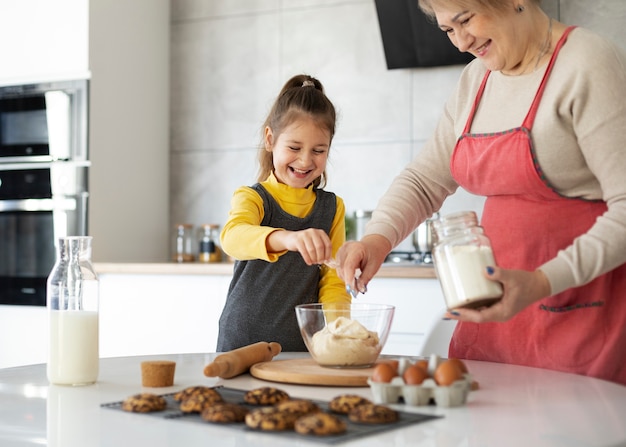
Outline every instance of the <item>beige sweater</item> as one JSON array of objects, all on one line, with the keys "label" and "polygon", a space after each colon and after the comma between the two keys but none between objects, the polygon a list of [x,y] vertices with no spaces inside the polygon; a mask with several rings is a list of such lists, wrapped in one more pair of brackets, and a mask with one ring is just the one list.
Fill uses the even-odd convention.
[{"label": "beige sweater", "polygon": [[[538,160],[549,182],[564,196],[605,200],[609,209],[587,233],[577,238],[571,246],[540,267],[550,281],[553,294],[584,284],[626,262],[626,55],[612,43],[585,29],[576,28],[570,34],[557,59],[539,107],[531,135],[536,148]],[[417,157],[398,175],[379,203],[366,230],[366,234],[382,234],[395,246],[410,234],[418,224],[438,210],[446,197],[459,188],[450,174],[449,161],[457,139],[461,134],[486,69],[479,60],[474,60],[464,69],[456,89],[448,101],[434,134]],[[471,133],[496,132],[520,126],[524,120],[544,73],[544,68],[521,76],[507,76],[499,72],[492,73],[473,123]]]}]

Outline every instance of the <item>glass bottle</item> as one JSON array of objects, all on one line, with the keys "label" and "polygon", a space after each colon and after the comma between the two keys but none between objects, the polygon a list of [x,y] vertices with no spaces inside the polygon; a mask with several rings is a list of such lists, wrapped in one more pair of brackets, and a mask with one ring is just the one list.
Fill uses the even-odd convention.
[{"label": "glass bottle", "polygon": [[463,211],[435,219],[432,223],[436,233],[437,241],[433,249],[433,258],[437,276],[440,282],[446,303],[449,309],[462,307],[475,308],[487,306],[500,299],[503,291],[500,283],[492,281],[485,277],[486,267],[496,265],[490,241],[484,233],[483,228],[479,226],[476,214],[472,211]]},{"label": "glass bottle", "polygon": [[222,252],[219,246],[219,226],[216,224],[203,224],[200,229],[199,242],[199,250],[198,261],[206,263],[221,262],[222,258]]},{"label": "glass bottle", "polygon": [[192,262],[195,260],[193,238],[193,224],[181,223],[183,224],[176,224],[174,230],[172,253],[172,258],[174,262],[182,263],[185,262]]},{"label": "glass bottle", "polygon": [[86,385],[96,382],[99,370],[99,281],[91,263],[91,236],[72,236],[59,238],[57,242],[57,259],[47,280],[47,299],[49,330],[49,343],[47,369],[47,375],[50,383],[62,385]]}]

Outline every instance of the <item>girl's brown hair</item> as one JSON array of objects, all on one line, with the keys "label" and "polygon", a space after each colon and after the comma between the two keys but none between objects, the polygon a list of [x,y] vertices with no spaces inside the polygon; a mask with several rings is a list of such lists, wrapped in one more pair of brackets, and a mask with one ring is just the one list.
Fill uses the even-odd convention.
[{"label": "girl's brown hair", "polygon": [[[304,117],[314,119],[319,125],[330,133],[330,144],[335,133],[336,117],[335,107],[327,97],[320,81],[306,74],[301,74],[293,77],[286,82],[274,103],[263,125],[263,130],[268,127],[272,130],[275,140],[282,133],[285,128],[299,118]],[[259,182],[266,180],[274,168],[273,164],[272,153],[265,149],[264,130],[259,150],[259,171],[258,178]],[[323,188],[326,183],[327,175],[325,170],[313,183],[315,188]]]}]

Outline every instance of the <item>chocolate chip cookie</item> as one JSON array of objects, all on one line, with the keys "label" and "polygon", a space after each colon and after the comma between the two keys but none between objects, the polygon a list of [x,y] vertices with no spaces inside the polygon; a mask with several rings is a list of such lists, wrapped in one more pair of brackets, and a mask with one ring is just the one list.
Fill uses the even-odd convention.
[{"label": "chocolate chip cookie", "polygon": [[249,413],[249,410],[243,406],[233,403],[223,402],[221,403],[217,403],[205,408],[201,414],[202,419],[209,422],[222,423],[231,423],[242,422],[245,420],[245,416]]},{"label": "chocolate chip cookie", "polygon": [[381,424],[395,422],[400,418],[398,412],[387,406],[375,404],[364,404],[352,409],[348,414],[349,420],[356,423],[373,424]]},{"label": "chocolate chip cookie", "polygon": [[245,417],[245,422],[247,426],[253,429],[268,431],[279,431],[292,430],[299,415],[294,413],[282,412],[272,405],[271,407],[263,407],[250,411]]},{"label": "chocolate chip cookie", "polygon": [[167,404],[163,397],[152,393],[141,393],[128,397],[122,404],[122,410],[132,412],[145,413],[164,410]]},{"label": "chocolate chip cookie", "polygon": [[190,386],[176,393],[173,398],[177,401],[181,402],[190,397],[197,395],[203,395],[216,401],[222,401],[221,396],[218,391],[213,388],[208,387],[204,386]]},{"label": "chocolate chip cookie", "polygon": [[303,399],[297,399],[293,400],[287,400],[279,403],[274,406],[280,411],[284,412],[296,414],[300,416],[312,413],[321,411],[319,406],[315,403],[309,400]]},{"label": "chocolate chip cookie", "polygon": [[272,387],[263,387],[251,390],[245,393],[244,398],[245,402],[252,405],[273,405],[288,400],[290,396],[285,391]]},{"label": "chocolate chip cookie", "polygon": [[200,413],[206,408],[217,403],[223,402],[222,396],[217,393],[206,393],[202,394],[198,393],[190,396],[181,401],[180,406],[180,411],[187,413]]},{"label": "chocolate chip cookie", "polygon": [[364,397],[357,395],[349,394],[345,394],[334,397],[329,403],[329,409],[333,412],[342,414],[346,414],[358,406],[365,404],[371,404],[372,402],[368,399]]},{"label": "chocolate chip cookie", "polygon": [[303,416],[297,419],[294,425],[294,430],[298,433],[305,435],[327,436],[344,433],[347,429],[347,425],[343,420],[336,416],[325,412],[318,412]]}]

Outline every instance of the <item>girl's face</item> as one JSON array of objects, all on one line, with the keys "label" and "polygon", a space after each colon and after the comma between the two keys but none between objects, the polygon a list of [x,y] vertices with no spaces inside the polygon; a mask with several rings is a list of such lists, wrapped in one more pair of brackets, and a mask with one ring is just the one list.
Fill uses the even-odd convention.
[{"label": "girl's face", "polygon": [[323,173],[326,167],[330,145],[330,132],[318,125],[313,119],[301,118],[287,126],[276,139],[271,128],[265,127],[265,149],[272,153],[274,173],[278,181],[294,188],[305,188]]},{"label": "girl's face", "polygon": [[489,70],[496,71],[501,71],[507,74],[515,72],[525,61],[525,53],[528,49],[529,37],[528,33],[521,32],[522,21],[516,19],[515,7],[511,3],[510,13],[495,14],[474,11],[470,9],[460,9],[452,5],[448,7],[435,7],[434,11],[438,25],[448,36],[452,43],[462,52],[468,52],[480,59]]}]

